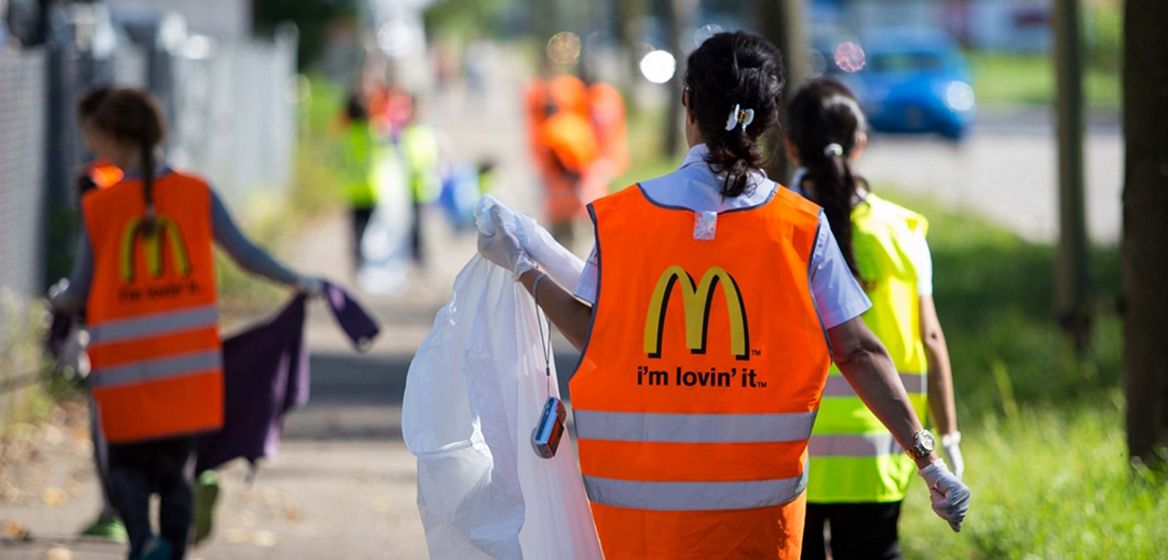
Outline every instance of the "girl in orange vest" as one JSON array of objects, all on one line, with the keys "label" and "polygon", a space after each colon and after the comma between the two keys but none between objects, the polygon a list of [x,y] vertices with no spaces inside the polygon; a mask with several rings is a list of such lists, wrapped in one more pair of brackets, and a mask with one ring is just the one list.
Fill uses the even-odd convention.
[{"label": "girl in orange vest", "polygon": [[[97,405],[101,428],[109,443],[108,462],[111,498],[126,527],[130,541],[129,559],[181,559],[184,555],[192,519],[192,452],[195,435],[222,427],[223,388],[214,263],[212,245],[217,242],[243,269],[305,291],[320,292],[321,281],[289,271],[243,237],[206,180],[157,165],[157,154],[165,132],[157,102],[145,91],[127,88],[108,91],[84,129],[93,152],[126,172],[126,176],[114,186],[90,192],[83,200],[84,229],[75,266],[68,283],[51,298],[55,309],[65,312],[86,311],[90,334],[90,383]],[[153,536],[149,515],[150,495],[160,495],[160,536]]]},{"label": "girl in orange vest", "polygon": [[570,387],[584,480],[605,558],[799,558],[805,505],[807,444],[831,360],[914,460],[930,490],[935,511],[958,531],[968,508],[969,491],[934,454],[932,435],[923,429],[885,349],[859,316],[870,304],[848,270],[821,209],[764,177],[759,139],[778,122],[783,75],[779,50],[759,36],[737,31],[713,35],[688,57],[683,96],[689,154],[676,172],[626,188],[589,205],[598,243],[574,293],[547,279],[522,241],[535,238],[517,231],[496,211],[491,234],[480,234],[479,253],[514,273],[561,332],[583,353]]}]

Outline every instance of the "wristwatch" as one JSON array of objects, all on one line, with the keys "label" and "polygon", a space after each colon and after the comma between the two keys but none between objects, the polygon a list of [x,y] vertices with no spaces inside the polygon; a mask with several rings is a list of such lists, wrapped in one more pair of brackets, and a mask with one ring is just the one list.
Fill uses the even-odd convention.
[{"label": "wristwatch", "polygon": [[922,430],[914,434],[912,445],[906,451],[908,455],[915,459],[918,459],[926,456],[933,452],[935,448],[935,438],[932,433],[927,430]]}]

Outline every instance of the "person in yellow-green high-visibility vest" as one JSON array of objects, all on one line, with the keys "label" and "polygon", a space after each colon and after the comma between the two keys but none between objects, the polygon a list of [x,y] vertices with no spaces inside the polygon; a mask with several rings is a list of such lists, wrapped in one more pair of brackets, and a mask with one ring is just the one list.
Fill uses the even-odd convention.
[{"label": "person in yellow-green high-visibility vest", "polygon": [[[886,346],[917,415],[923,419],[930,410],[955,475],[961,477],[964,469],[959,443],[948,352],[932,298],[932,263],[925,237],[928,223],[923,216],[872,194],[863,180],[852,173],[849,161],[859,155],[866,143],[866,121],[853,94],[833,79],[819,79],[806,84],[793,95],[788,114],[788,152],[802,165],[791,185],[823,208],[847,262],[873,304],[862,317],[869,328]],[[808,484],[808,503],[802,559],[825,559],[829,548],[834,559],[891,559],[900,557],[897,524],[902,500],[916,466],[894,439],[833,365],[829,375],[809,445],[811,475]],[[825,523],[830,529],[830,540],[824,540]]]},{"label": "person in yellow-green high-visibility vest", "polygon": [[372,179],[373,159],[375,140],[367,110],[361,98],[355,94],[351,94],[346,102],[343,124],[338,150],[338,170],[343,182],[344,195],[351,213],[351,246],[354,269],[359,269],[362,263],[361,242],[378,200],[377,192]]},{"label": "person in yellow-green high-visibility vest", "polygon": [[405,166],[413,213],[413,220],[411,230],[411,248],[414,261],[421,266],[425,262],[422,236],[424,207],[438,200],[441,188],[439,168],[441,154],[439,136],[435,128],[423,122],[418,118],[419,104],[415,97],[413,104],[414,112],[409,123],[402,129],[398,142],[398,146]]}]

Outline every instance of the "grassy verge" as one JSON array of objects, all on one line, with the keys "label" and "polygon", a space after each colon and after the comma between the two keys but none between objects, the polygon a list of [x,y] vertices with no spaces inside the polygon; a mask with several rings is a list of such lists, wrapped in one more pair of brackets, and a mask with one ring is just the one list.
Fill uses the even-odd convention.
[{"label": "grassy verge", "polygon": [[[1055,94],[1055,72],[1052,55],[1037,54],[971,53],[970,58],[974,89],[979,103],[987,105],[999,104],[1048,105],[1053,103]],[[1088,106],[1111,109],[1120,107],[1121,95],[1119,67],[1103,68],[1089,64],[1084,70],[1084,94]]]},{"label": "grassy verge", "polygon": [[1097,318],[1093,348],[1079,356],[1067,347],[1052,316],[1053,246],[1030,244],[985,221],[891,193],[885,197],[926,213],[930,219],[930,243],[935,262],[936,300],[951,350],[969,484],[975,493],[969,521],[962,533],[955,535],[932,513],[922,486],[913,484],[900,528],[908,558],[1154,558],[1168,546],[1168,531],[1163,531],[1163,519],[1168,519],[1168,498],[1163,481],[1128,466],[1122,420],[1122,326],[1112,303],[1120,289],[1116,249],[1097,249],[1092,255]]}]

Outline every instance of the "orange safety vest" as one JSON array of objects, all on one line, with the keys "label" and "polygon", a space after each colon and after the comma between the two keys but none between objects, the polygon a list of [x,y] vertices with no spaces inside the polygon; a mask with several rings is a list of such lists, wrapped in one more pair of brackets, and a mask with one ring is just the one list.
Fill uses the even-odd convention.
[{"label": "orange safety vest", "polygon": [[695,240],[695,212],[654,205],[639,188],[627,188],[589,206],[596,229],[600,274],[591,335],[571,385],[581,468],[603,551],[607,558],[799,558],[801,547],[805,501],[807,445],[829,365],[828,349],[809,286],[809,265],[818,226],[818,208],[783,188],[763,206],[718,214],[714,240]]},{"label": "orange safety vest", "polygon": [[587,119],[573,112],[562,111],[549,118],[542,124],[540,140],[548,153],[542,170],[548,220],[553,223],[561,223],[574,220],[582,215],[586,202],[583,198],[582,184],[598,154],[595,132]]},{"label": "orange safety vest", "polygon": [[112,187],[96,191],[83,199],[84,218],[94,256],[93,278],[87,308],[90,337],[91,382],[99,410],[102,428],[111,443],[124,443],[163,438],[218,429],[223,422],[223,387],[215,273],[212,253],[211,190],[204,180],[172,171],[154,180],[157,232],[148,236],[140,227],[145,211],[141,179],[126,179]]}]

